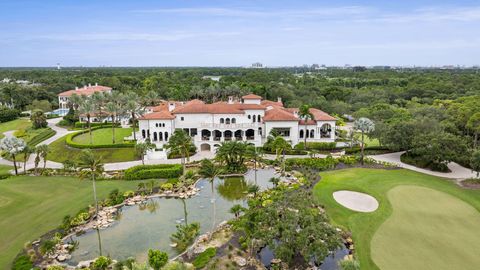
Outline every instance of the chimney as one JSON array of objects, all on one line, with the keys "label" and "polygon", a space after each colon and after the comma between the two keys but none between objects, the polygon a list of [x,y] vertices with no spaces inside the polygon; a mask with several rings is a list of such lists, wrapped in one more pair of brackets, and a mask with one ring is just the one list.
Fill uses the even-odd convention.
[{"label": "chimney", "polygon": [[95,83],[95,86],[98,86],[98,83]]},{"label": "chimney", "polygon": [[277,101],[278,103],[282,103],[282,98],[281,97],[277,97]]},{"label": "chimney", "polygon": [[75,90],[78,90],[79,89],[77,85],[75,88]]},{"label": "chimney", "polygon": [[91,84],[89,82],[88,87],[91,87]]},{"label": "chimney", "polygon": [[175,108],[175,103],[174,102],[170,102],[169,104],[169,108],[168,106],[169,111],[173,111]]},{"label": "chimney", "polygon": [[233,104],[234,103],[233,96],[229,96],[228,99],[228,104]]},{"label": "chimney", "polygon": [[87,87],[88,86],[84,85],[84,89],[87,89]]}]

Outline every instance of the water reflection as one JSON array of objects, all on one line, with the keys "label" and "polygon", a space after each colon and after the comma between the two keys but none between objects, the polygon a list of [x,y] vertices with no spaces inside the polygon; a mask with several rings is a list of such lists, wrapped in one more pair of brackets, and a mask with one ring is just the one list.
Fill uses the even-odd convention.
[{"label": "water reflection", "polygon": [[[176,230],[176,225],[182,223],[186,224],[194,222],[200,223],[200,233],[205,233],[223,221],[234,217],[229,211],[234,204],[242,204],[242,200],[246,194],[247,183],[254,183],[254,171],[249,171],[244,177],[220,179],[216,178],[213,182],[214,189],[212,190],[210,181],[203,179],[198,182],[197,186],[201,191],[195,196],[189,199],[153,198],[140,205],[122,207],[119,213],[121,217],[108,228],[101,230],[101,239],[93,230],[73,239],[79,242],[79,246],[72,254],[72,259],[68,262],[72,264],[98,257],[100,253],[109,255],[114,259],[121,260],[133,257],[140,261],[145,261],[149,249],[159,249],[166,252],[171,256],[176,255],[177,251],[170,246],[171,242],[170,237]],[[263,189],[272,186],[267,180],[276,175],[273,169],[262,169],[257,171],[258,185]]]}]

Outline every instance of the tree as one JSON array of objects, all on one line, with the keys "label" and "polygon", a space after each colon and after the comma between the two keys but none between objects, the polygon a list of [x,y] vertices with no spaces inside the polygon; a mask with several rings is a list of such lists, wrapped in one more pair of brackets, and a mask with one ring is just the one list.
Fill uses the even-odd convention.
[{"label": "tree", "polygon": [[31,115],[32,127],[35,129],[43,128],[47,127],[48,123],[47,124],[47,119],[45,115],[42,110],[34,110]]},{"label": "tree", "polygon": [[185,131],[181,129],[177,129],[169,139],[168,143],[165,146],[165,148],[170,150],[170,153],[176,154],[180,154],[182,158],[181,159],[182,164],[183,168],[183,172],[184,174],[186,170],[185,159],[186,158],[189,162],[190,150],[195,147],[193,143],[192,139]]},{"label": "tree", "polygon": [[249,145],[247,148],[247,154],[249,158],[253,159],[254,163],[254,174],[255,184],[257,184],[257,161],[262,157],[263,153],[261,148],[258,148],[254,145]]},{"label": "tree", "polygon": [[470,165],[473,171],[477,171],[476,172],[477,179],[479,177],[480,173],[480,150],[478,150],[473,153],[471,158],[470,161]]},{"label": "tree", "polygon": [[291,144],[287,141],[281,136],[276,136],[272,142],[271,145],[272,149],[274,149],[276,153],[277,159],[280,157],[280,152],[282,155],[282,170],[284,173],[285,169],[285,159],[286,151],[290,149],[291,149]]},{"label": "tree", "polygon": [[356,130],[360,130],[361,132],[361,164],[364,165],[364,144],[365,146],[364,139],[364,135],[373,132],[375,129],[375,124],[370,119],[364,117],[357,119],[354,123],[354,129]]},{"label": "tree", "polygon": [[43,169],[47,168],[46,167],[47,158],[49,150],[49,146],[45,144],[41,144],[36,147],[36,151],[43,160]]},{"label": "tree", "polygon": [[308,149],[307,140],[307,128],[308,120],[310,120],[314,118],[312,113],[310,111],[310,106],[308,105],[302,105],[299,109],[299,117],[303,119],[304,123],[304,143],[305,149]]},{"label": "tree", "polygon": [[74,93],[74,94],[71,95],[68,100],[69,100],[69,107],[74,110],[77,110],[83,101],[83,96],[80,96]]},{"label": "tree", "polygon": [[95,114],[97,115],[99,119],[102,117],[103,107],[104,107],[106,98],[103,92],[95,92],[91,95],[91,99],[92,101]]},{"label": "tree", "polygon": [[89,98],[82,98],[79,105],[78,109],[80,113],[81,114],[85,115],[85,116],[87,119],[87,124],[89,131],[90,140],[90,144],[93,144],[93,139],[91,127],[91,116],[94,112],[94,105],[91,99]]},{"label": "tree", "polygon": [[255,198],[260,190],[260,186],[256,184],[249,184],[247,188],[248,193],[253,194]]},{"label": "tree", "polygon": [[277,187],[280,181],[280,178],[276,177],[273,177],[269,179],[269,183],[270,182],[275,186],[273,187]]},{"label": "tree", "polygon": [[157,250],[149,249],[148,254],[148,262],[151,267],[155,270],[159,270],[164,266],[165,266],[168,261],[168,254],[159,250]]},{"label": "tree", "polygon": [[204,178],[208,179],[211,184],[212,195],[214,198],[214,185],[213,187],[214,179],[217,177],[222,173],[222,170],[210,160],[208,159],[203,159],[200,164],[200,168],[198,172],[199,175]]},{"label": "tree", "polygon": [[138,156],[139,155],[141,158],[143,166],[144,164],[145,156],[149,150],[152,150],[156,148],[156,145],[152,143],[151,143],[149,139],[146,139],[145,142],[137,143],[135,146],[135,150]]},{"label": "tree", "polygon": [[35,153],[34,166],[35,174],[38,175],[38,167],[41,160],[41,148],[40,150],[38,146],[35,149]]},{"label": "tree", "polygon": [[467,123],[466,127],[474,133],[474,137],[473,142],[474,149],[476,149],[478,145],[478,139],[480,132],[480,112],[477,112],[470,117]]},{"label": "tree", "polygon": [[216,158],[220,163],[225,164],[226,172],[232,173],[243,172],[245,169],[245,161],[248,156],[248,150],[249,144],[245,142],[235,141],[227,141],[229,142],[224,142],[217,148]]},{"label": "tree", "polygon": [[239,218],[240,214],[240,213],[244,211],[244,207],[240,206],[242,205],[236,204],[235,205],[231,207],[229,212],[235,216],[235,218]]},{"label": "tree", "polygon": [[12,158],[14,164],[15,174],[16,175],[18,175],[18,170],[16,160],[16,156],[24,150],[27,145],[24,140],[14,137],[4,137],[0,142],[0,149],[6,152],[8,156]]},{"label": "tree", "polygon": [[105,107],[106,112],[110,115],[112,124],[112,144],[115,144],[115,127],[116,119],[119,108],[116,102],[108,102]]},{"label": "tree", "polygon": [[132,122],[134,140],[136,140],[136,133],[135,131],[137,123],[137,115],[140,115],[144,113],[143,109],[139,106],[137,93],[133,92],[128,92],[126,95],[127,103],[126,101],[125,108],[126,112],[130,113]]},{"label": "tree", "polygon": [[44,112],[49,112],[52,110],[52,106],[50,102],[47,100],[33,100],[32,104],[27,106],[27,109],[31,111],[37,110],[41,110]]},{"label": "tree", "polygon": [[98,214],[99,210],[96,189],[96,177],[103,173],[103,165],[101,159],[94,154],[90,149],[86,149],[81,152],[80,159],[80,167],[82,167],[82,170],[80,174],[80,178],[82,179],[90,177],[92,180],[93,191],[95,207],[95,214]]},{"label": "tree", "polygon": [[24,162],[23,171],[25,175],[27,173],[26,168],[26,163],[27,163],[29,158],[32,153],[34,153],[34,149],[31,147],[27,145],[23,150],[22,152],[24,156]]}]

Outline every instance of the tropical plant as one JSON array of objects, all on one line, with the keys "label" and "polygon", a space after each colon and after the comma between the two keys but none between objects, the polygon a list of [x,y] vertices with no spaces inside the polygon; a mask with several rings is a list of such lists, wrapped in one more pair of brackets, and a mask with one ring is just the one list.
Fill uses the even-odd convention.
[{"label": "tropical plant", "polygon": [[231,207],[229,212],[235,216],[235,218],[239,218],[240,214],[240,213],[244,211],[244,207],[240,206],[242,205],[236,204],[235,205]]},{"label": "tropical plant", "polygon": [[359,130],[361,133],[361,164],[364,165],[364,156],[365,140],[364,138],[365,134],[369,134],[375,130],[375,125],[372,120],[369,119],[364,117],[362,117],[354,121],[354,128],[355,130]]},{"label": "tropical plant", "polygon": [[360,264],[355,260],[346,259],[339,262],[339,266],[341,267],[341,270],[360,270]]},{"label": "tropical plant", "polygon": [[23,171],[25,175],[27,173],[26,169],[26,165],[31,154],[34,153],[35,149],[27,145],[23,150],[22,152],[24,156],[24,162]]},{"label": "tropical plant", "polygon": [[91,98],[93,105],[95,114],[100,118],[104,115],[102,115],[104,105],[105,105],[106,98],[103,92],[95,92],[91,95],[90,99]]},{"label": "tropical plant", "polygon": [[313,115],[310,111],[310,106],[308,105],[302,105],[299,109],[299,116],[304,122],[304,141],[305,149],[308,149],[307,140],[307,128],[308,120],[309,120],[313,119]]},{"label": "tropical plant", "polygon": [[4,137],[0,142],[0,149],[6,152],[7,155],[12,158],[14,165],[15,175],[18,175],[18,170],[17,166],[16,157],[19,154],[24,150],[27,145],[23,139],[21,139],[14,137]]},{"label": "tropical plant", "polygon": [[43,128],[47,127],[48,123],[47,124],[47,119],[43,111],[41,110],[34,110],[31,114],[32,127],[35,129]]},{"label": "tropical plant", "polygon": [[101,175],[103,172],[103,165],[100,157],[97,157],[90,149],[82,150],[80,157],[80,165],[82,169],[80,174],[80,178],[83,179],[89,177],[92,179],[93,193],[95,205],[95,213],[98,214],[99,210],[96,189],[96,177]]},{"label": "tropical plant", "polygon": [[227,172],[232,173],[244,172],[246,168],[245,165],[245,161],[248,156],[249,151],[248,150],[249,144],[245,142],[237,141],[229,141],[227,142],[223,142],[218,148],[216,154],[216,158],[220,163],[224,164]]},{"label": "tropical plant", "polygon": [[71,95],[68,100],[69,100],[69,107],[74,110],[77,110],[82,102],[83,102],[83,96],[80,96],[75,93]]},{"label": "tropical plant", "polygon": [[101,256],[94,261],[92,266],[92,270],[106,270],[112,262],[112,261],[109,257]]},{"label": "tropical plant", "polygon": [[81,99],[78,108],[79,113],[84,115],[87,119],[87,125],[89,132],[90,140],[90,144],[93,144],[93,139],[91,125],[91,117],[95,110],[94,104],[90,98],[86,97]]},{"label": "tropical plant", "polygon": [[141,115],[145,112],[144,111],[140,106],[138,102],[138,97],[136,93],[134,92],[128,92],[126,95],[127,103],[126,101],[125,108],[126,112],[130,113],[132,122],[132,125],[134,140],[138,140],[136,138],[137,115]]},{"label": "tropical plant", "polygon": [[188,162],[189,161],[190,149],[195,146],[194,145],[192,139],[185,131],[181,129],[176,129],[165,146],[165,148],[170,150],[170,152],[176,154],[180,154],[182,158],[181,157],[181,161],[183,168],[183,172],[187,171],[186,170],[185,160],[186,158]]},{"label": "tropical plant", "polygon": [[249,145],[247,148],[247,154],[249,158],[253,159],[254,163],[254,174],[255,184],[257,184],[257,163],[262,157],[263,156],[263,152],[261,148],[258,148],[253,145]]},{"label": "tropical plant", "polygon": [[148,254],[148,262],[151,267],[155,270],[159,270],[164,266],[165,266],[168,261],[168,254],[159,250],[157,250],[149,249]]},{"label": "tropical plant", "polygon": [[141,158],[143,166],[145,163],[145,156],[149,150],[152,150],[156,148],[156,145],[150,142],[151,141],[147,138],[144,142],[137,143],[135,146],[135,151]]},{"label": "tropical plant", "polygon": [[285,169],[285,159],[286,151],[290,149],[291,149],[291,144],[287,141],[281,136],[276,136],[273,140],[271,144],[271,147],[275,150],[277,159],[281,156],[279,155],[282,154],[282,170],[284,173]]},{"label": "tropical plant", "polygon": [[260,186],[259,186],[255,184],[249,184],[247,188],[248,193],[253,194],[255,198],[260,190]]},{"label": "tropical plant", "polygon": [[116,119],[119,109],[119,108],[116,102],[108,102],[105,107],[106,112],[109,114],[112,122],[112,144],[115,144],[115,127]]},{"label": "tropical plant", "polygon": [[222,171],[219,166],[218,166],[210,160],[208,159],[203,159],[200,164],[200,168],[198,172],[199,175],[204,178],[208,179],[211,184],[212,197],[213,196],[214,198],[214,182],[215,178],[219,176],[222,172]]},{"label": "tropical plant", "polygon": [[47,168],[46,167],[47,158],[49,151],[49,146],[46,144],[42,144],[37,146],[35,151],[36,151],[43,160],[43,169]]},{"label": "tropical plant", "polygon": [[192,223],[190,224],[178,224],[176,225],[177,231],[171,235],[170,239],[171,237],[172,242],[176,244],[176,249],[180,252],[182,252],[187,249],[187,248],[194,240],[196,236],[198,236],[200,229],[200,224],[198,223]]},{"label": "tropical plant", "polygon": [[269,179],[269,183],[270,182],[275,186],[273,187],[277,187],[280,181],[280,178],[276,177],[272,177]]}]

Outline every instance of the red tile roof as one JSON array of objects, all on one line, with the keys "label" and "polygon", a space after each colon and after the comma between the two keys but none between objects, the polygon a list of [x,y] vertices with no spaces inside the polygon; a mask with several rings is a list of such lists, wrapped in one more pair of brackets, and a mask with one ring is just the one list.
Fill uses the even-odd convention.
[{"label": "red tile roof", "polygon": [[98,86],[90,86],[79,88],[75,90],[70,90],[59,93],[58,96],[66,96],[68,97],[74,94],[81,95],[87,95],[87,96],[91,95],[96,92],[104,92],[112,90],[112,88],[104,86],[96,85]]},{"label": "red tile roof", "polygon": [[200,113],[223,114],[244,114],[244,110],[265,110],[264,106],[256,104],[241,104],[235,103],[233,104],[223,103],[207,104],[195,102],[196,103],[188,103],[180,107],[174,109],[171,113],[178,114],[189,114]]},{"label": "red tile roof", "polygon": [[337,119],[322,111],[318,109],[312,108],[310,108],[310,112],[312,113],[314,120],[319,121],[336,121]]},{"label": "red tile roof", "polygon": [[278,102],[267,100],[262,100],[261,103],[261,105],[268,106],[278,106],[283,107],[283,103],[282,102]]},{"label": "red tile roof", "polygon": [[160,119],[170,120],[175,118],[175,116],[171,114],[168,110],[164,110],[160,111],[147,114],[139,118],[139,120],[162,120]]},{"label": "red tile roof", "polygon": [[282,108],[272,108],[274,109],[267,110],[263,119],[265,121],[298,121],[299,119],[291,113],[287,111]]},{"label": "red tile roof", "polygon": [[241,99],[262,99],[262,97],[254,94],[249,94],[241,97],[243,98]]}]

